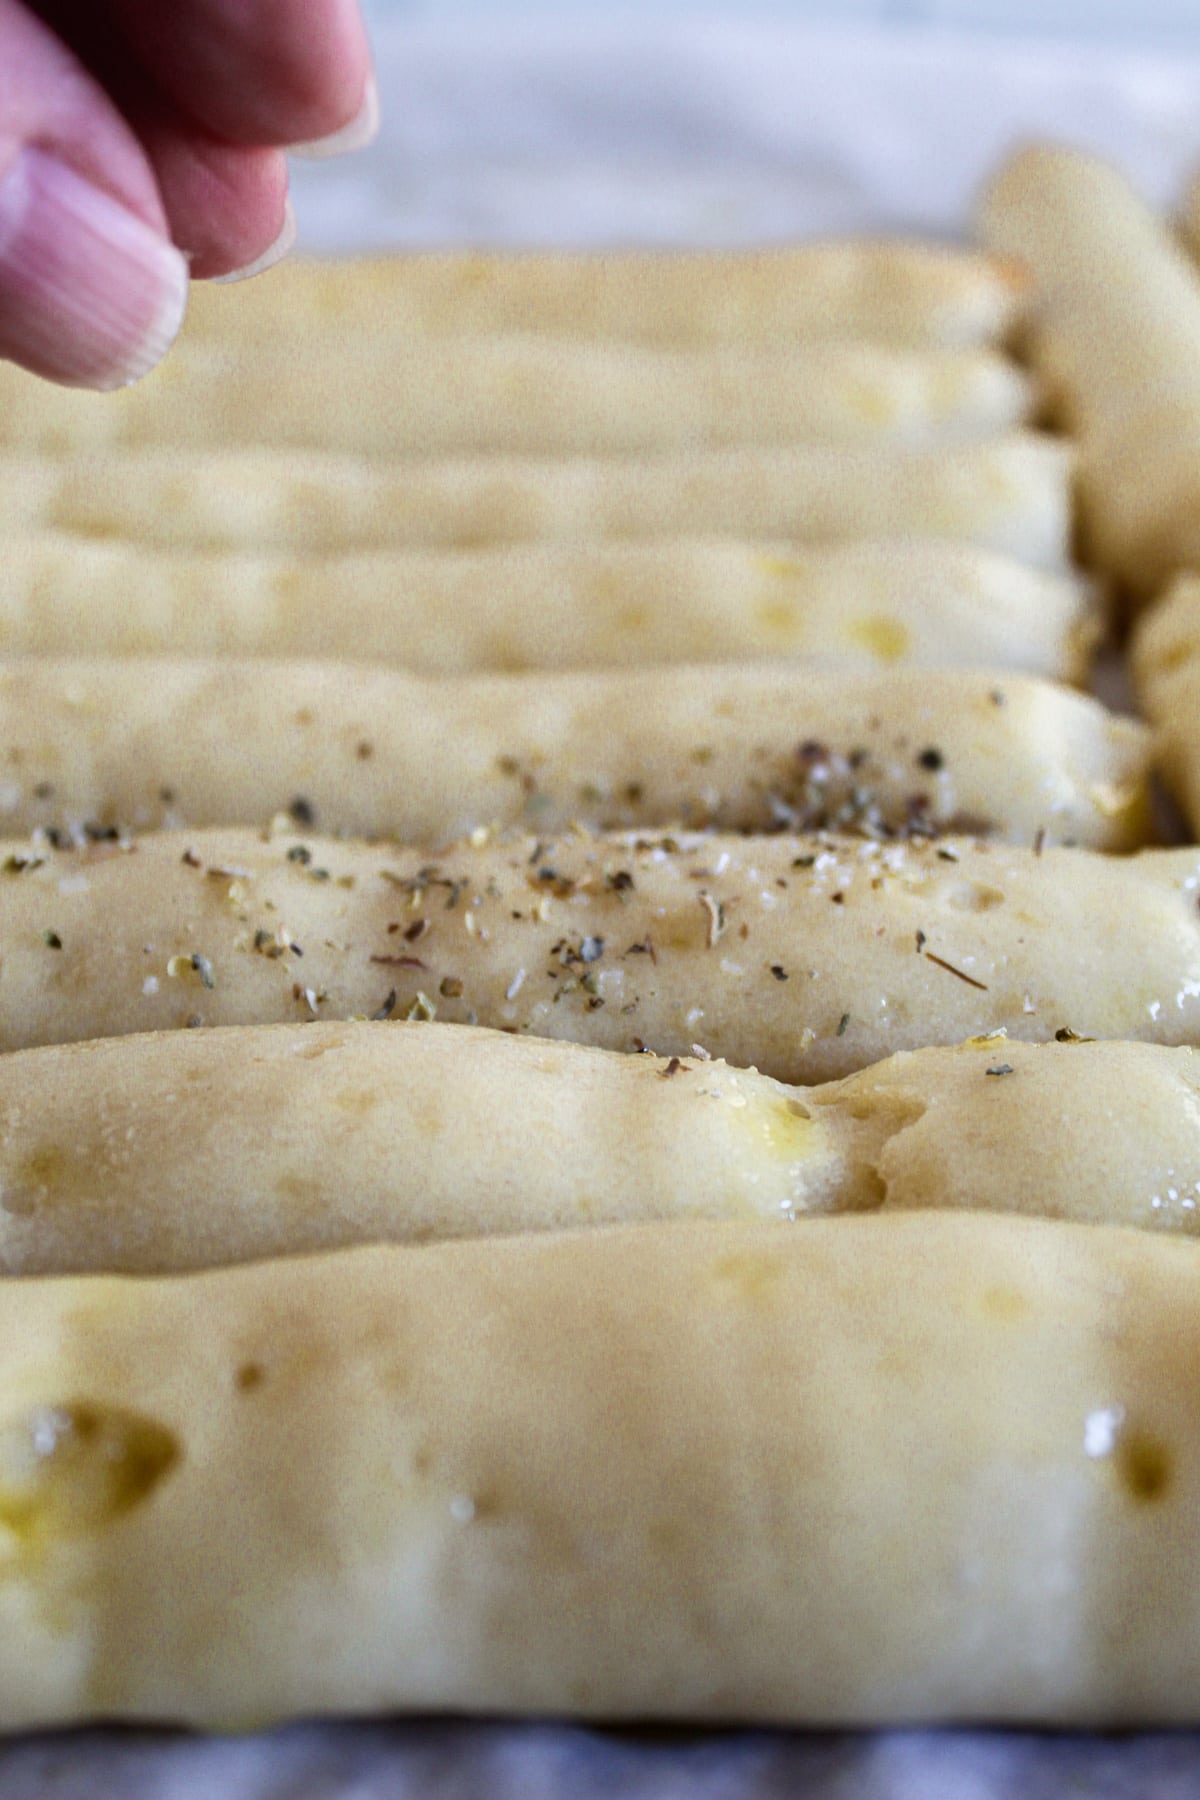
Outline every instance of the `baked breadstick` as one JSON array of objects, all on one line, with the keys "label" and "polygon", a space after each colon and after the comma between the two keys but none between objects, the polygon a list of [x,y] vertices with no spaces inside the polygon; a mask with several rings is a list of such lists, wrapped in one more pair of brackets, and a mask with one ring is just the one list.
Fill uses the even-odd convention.
[{"label": "baked breadstick", "polygon": [[1032,357],[1081,442],[1080,489],[1090,550],[1100,566],[1116,573],[1138,594],[1146,597],[1176,570],[1196,564],[1200,550],[1200,279],[1165,222],[1154,216],[1117,173],[1091,157],[1064,148],[1026,149],[1003,169],[986,196],[982,217],[984,236],[993,247],[1022,258],[1033,273],[1036,298],[1030,341]]},{"label": "baked breadstick", "polygon": [[1007,1211],[1195,1235],[1200,1228],[1200,1051],[1123,1043],[1025,1046],[998,1038],[898,1055],[842,1082],[796,1089],[720,1061],[632,1056],[451,1025],[312,1024],[134,1036],[11,1054],[0,1065],[0,1102],[10,1123],[0,1146],[0,1271],[6,1274],[167,1273],[382,1241],[413,1242],[670,1219],[721,1218],[790,1222],[823,1213],[942,1208]]},{"label": "baked breadstick", "polygon": [[298,382],[296,346],[183,347],[152,378],[108,399],[39,382],[14,368],[0,370],[0,445],[46,452],[96,450],[110,445],[223,447],[273,445],[402,457],[489,453],[571,455],[748,445],[932,445],[970,442],[1019,426],[1036,410],[1035,382],[1004,357],[989,351],[911,352],[864,344],[816,344],[782,349],[669,351],[538,338],[414,339],[386,351],[306,356]]},{"label": "baked breadstick", "polygon": [[989,444],[937,451],[778,449],[613,459],[528,460],[504,458],[395,462],[262,452],[125,452],[71,460],[0,455],[0,537],[55,528],[83,537],[129,538],[146,545],[216,549],[346,550],[409,547],[483,547],[491,544],[718,535],[801,542],[841,542],[869,537],[910,536],[969,542],[1048,569],[1069,565],[1071,452],[1058,441],[1015,432]]},{"label": "baked breadstick", "polygon": [[829,1080],[901,1050],[1005,1030],[1014,1038],[1042,1041],[1056,1034],[1200,1043],[1200,850],[1143,853],[1132,859],[951,841],[902,845],[815,837],[522,838],[461,844],[438,851],[221,831],[147,835],[129,853],[108,842],[73,850],[9,843],[0,859],[0,1049],[187,1026],[406,1016],[472,1023],[606,1047],[689,1056],[694,1046],[785,1080]]},{"label": "baked breadstick", "polygon": [[0,812],[13,833],[48,825],[264,824],[279,812],[325,831],[435,843],[496,822],[556,831],[575,819],[610,828],[675,823],[739,829],[855,825],[884,834],[968,830],[1027,841],[1038,831],[1112,850],[1133,848],[1147,836],[1145,728],[1110,714],[1090,697],[1024,676],[905,670],[873,675],[842,675],[764,664],[426,680],[397,671],[327,663],[89,659],[0,663],[0,739],[5,757]]},{"label": "baked breadstick", "polygon": [[921,348],[974,346],[1005,337],[1014,324],[1028,283],[1012,263],[931,244],[850,241],[755,251],[678,253],[394,255],[333,261],[295,261],[279,272],[273,293],[247,289],[237,294],[196,287],[189,303],[187,338],[250,344],[315,341],[322,355],[351,343],[389,350],[409,343],[414,333],[466,335],[498,331],[537,331],[565,337],[622,341],[667,347],[775,347],[808,340],[863,339]]},{"label": "baked breadstick", "polygon": [[1194,833],[1200,834],[1200,578],[1184,575],[1177,578],[1160,601],[1141,618],[1131,641],[1131,664],[1138,703],[1157,728],[1156,756],[1165,780],[1184,811]]},{"label": "baked breadstick", "polygon": [[991,666],[1080,681],[1102,628],[1088,583],[1071,573],[1051,574],[970,546],[912,540],[814,547],[709,541],[527,545],[478,552],[388,551],[316,559],[286,554],[156,552],[134,544],[87,542],[49,534],[5,542],[0,560],[0,650],[3,654],[238,655],[329,657],[448,675],[486,670],[567,669],[782,657],[833,668]]},{"label": "baked breadstick", "polygon": [[1127,1229],[925,1212],[780,1226],[680,1223],[292,1258],[179,1278],[70,1277],[0,1284],[0,1719],[7,1730],[111,1717],[238,1729],[292,1716],[409,1710],[827,1724],[960,1719],[1077,1725],[1191,1722],[1200,1708],[1200,1364],[1200,1246]]}]

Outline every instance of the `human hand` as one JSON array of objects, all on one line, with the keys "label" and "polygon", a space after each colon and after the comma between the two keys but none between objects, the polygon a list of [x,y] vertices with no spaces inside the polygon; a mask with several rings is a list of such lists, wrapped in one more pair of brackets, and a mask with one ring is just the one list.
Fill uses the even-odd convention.
[{"label": "human hand", "polygon": [[356,0],[38,0],[0,0],[0,355],[54,380],[100,388],[118,387],[144,375],[165,354],[183,319],[189,278],[256,272],[285,254],[294,236],[283,147],[328,153],[359,147],[373,136],[377,113],[368,47]]}]

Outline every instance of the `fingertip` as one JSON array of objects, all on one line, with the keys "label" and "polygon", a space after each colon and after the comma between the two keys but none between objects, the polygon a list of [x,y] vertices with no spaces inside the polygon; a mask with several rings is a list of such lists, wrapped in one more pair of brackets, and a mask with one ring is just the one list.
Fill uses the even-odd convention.
[{"label": "fingertip", "polygon": [[108,390],[137,381],[158,363],[177,335],[186,309],[189,281],[186,260],[161,234],[50,151],[30,145],[19,152],[0,180],[0,353],[33,372],[67,384]]},{"label": "fingertip", "polygon": [[298,157],[317,159],[330,158],[351,153],[367,147],[377,136],[380,124],[380,109],[378,89],[373,72],[369,71],[359,107],[354,117],[346,124],[324,137],[290,145],[289,153]]},{"label": "fingertip", "polygon": [[250,279],[265,272],[284,259],[293,247],[297,236],[297,220],[290,198],[284,202],[284,219],[280,232],[271,244],[247,265],[210,278],[216,284],[231,284]]},{"label": "fingertip", "polygon": [[186,254],[193,279],[214,279],[256,264],[287,228],[288,162],[281,151],[243,148],[221,143],[201,133],[185,133],[156,124],[145,129],[144,138],[158,177],[174,239]]}]

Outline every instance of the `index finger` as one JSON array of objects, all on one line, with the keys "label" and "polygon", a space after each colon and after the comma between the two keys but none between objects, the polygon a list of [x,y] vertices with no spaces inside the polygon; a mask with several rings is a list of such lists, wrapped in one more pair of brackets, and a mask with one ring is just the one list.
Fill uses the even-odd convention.
[{"label": "index finger", "polygon": [[113,10],[128,41],[152,77],[180,108],[218,137],[235,144],[283,146],[320,140],[341,132],[364,114],[364,141],[370,134],[374,96],[370,51],[357,0],[262,0],[248,7],[243,0],[185,0],[166,8],[157,0],[112,0]]}]

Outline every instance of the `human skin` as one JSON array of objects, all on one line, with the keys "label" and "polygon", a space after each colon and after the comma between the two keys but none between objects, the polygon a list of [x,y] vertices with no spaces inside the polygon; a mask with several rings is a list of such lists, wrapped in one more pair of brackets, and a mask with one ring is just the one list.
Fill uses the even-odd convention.
[{"label": "human skin", "polygon": [[41,375],[83,386],[114,387],[136,380],[164,355],[183,318],[189,280],[257,271],[286,252],[294,233],[287,193],[286,147],[334,151],[353,148],[371,136],[377,113],[368,46],[355,0],[183,0],[166,10],[152,0],[37,0],[0,0],[0,353]]}]

